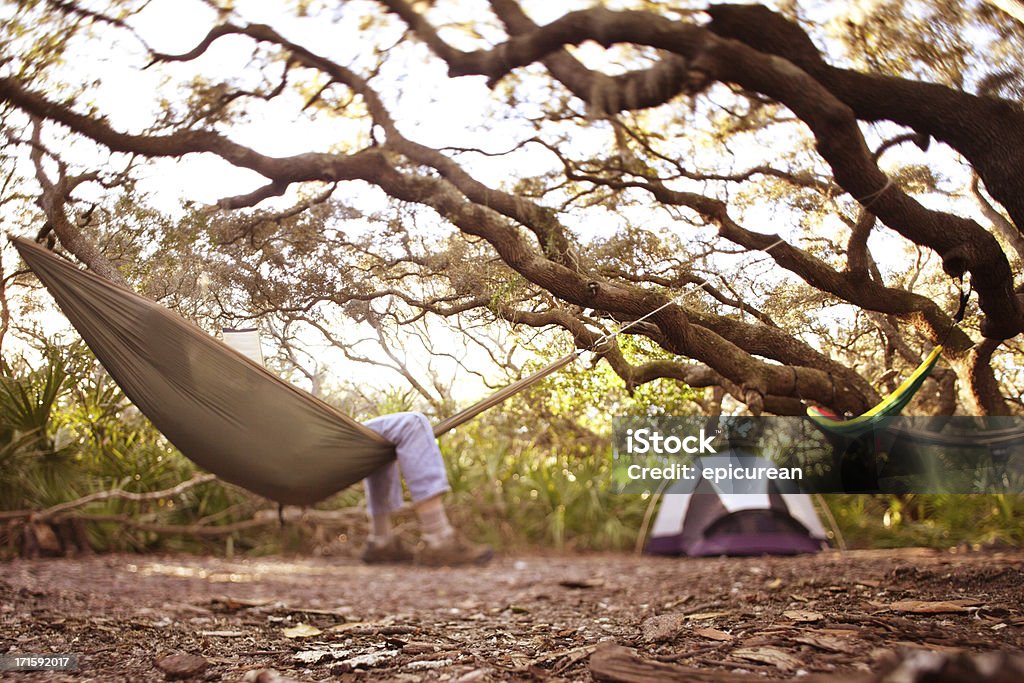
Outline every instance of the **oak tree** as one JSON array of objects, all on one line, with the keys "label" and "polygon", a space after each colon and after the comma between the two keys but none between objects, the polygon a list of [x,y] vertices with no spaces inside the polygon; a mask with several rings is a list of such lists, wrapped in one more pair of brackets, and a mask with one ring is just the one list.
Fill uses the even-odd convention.
[{"label": "oak tree", "polygon": [[[855,414],[867,409],[935,344],[944,343],[946,361],[923,392],[917,410],[935,413],[1019,413],[1024,299],[1019,267],[1024,253],[1024,75],[1020,59],[1024,28],[1003,3],[887,0],[869,6],[788,2],[778,5],[688,5],[643,0],[577,9],[516,0],[460,1],[299,2],[273,12],[227,4],[38,0],[6,4],[0,98],[3,104],[5,204],[21,221],[108,278],[123,279],[179,309],[198,306],[273,318],[285,349],[296,324],[308,325],[353,354],[338,321],[359,320],[390,350],[396,325],[421,337],[424,348],[441,355],[422,321],[443,318],[504,364],[488,341],[497,328],[553,330],[588,349],[619,329],[647,340],[624,353],[618,338],[598,347],[602,358],[631,389],[662,378],[720,392],[756,412],[800,414],[806,401]],[[249,189],[172,213],[158,208],[151,179],[162,162],[212,157],[249,172]],[[129,71],[141,73],[139,98],[102,96],[104,79]],[[441,106],[473,124],[461,130],[425,119],[434,92]],[[443,413],[445,388],[440,380],[415,387]],[[974,292],[964,325],[953,324],[963,280]],[[400,352],[384,361],[403,372]]]}]

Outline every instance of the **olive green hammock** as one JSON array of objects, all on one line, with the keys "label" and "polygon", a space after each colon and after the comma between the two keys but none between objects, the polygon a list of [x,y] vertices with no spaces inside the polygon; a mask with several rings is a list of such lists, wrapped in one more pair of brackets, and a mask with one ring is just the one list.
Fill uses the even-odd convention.
[{"label": "olive green hammock", "polygon": [[[393,445],[375,432],[309,394],[298,389],[164,307],[77,266],[27,239],[11,237],[13,244],[99,360],[128,397],[184,456],[226,481],[283,504],[308,505],[328,497],[366,477],[395,458]],[[573,352],[434,426],[435,435],[443,434],[572,362],[586,350]]]},{"label": "olive green hammock", "polygon": [[812,406],[807,407],[807,414],[814,423],[822,429],[839,435],[854,438],[863,435],[881,425],[889,418],[897,416],[910,401],[923,384],[937,362],[942,350],[942,345],[937,345],[916,370],[898,387],[875,406],[860,416],[844,419],[820,407]]}]

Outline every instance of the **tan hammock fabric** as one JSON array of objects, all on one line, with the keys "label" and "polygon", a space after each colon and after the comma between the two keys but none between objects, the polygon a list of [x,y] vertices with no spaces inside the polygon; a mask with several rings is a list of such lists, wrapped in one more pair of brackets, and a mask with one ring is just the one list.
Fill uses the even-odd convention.
[{"label": "tan hammock fabric", "polygon": [[11,238],[23,258],[55,298],[59,306],[126,395],[184,455],[222,479],[284,504],[307,505],[317,502],[358,481],[394,458],[393,447],[379,435],[329,406],[285,382],[162,306],[84,270],[25,239]]},{"label": "tan hammock fabric", "polygon": [[[281,380],[250,359],[164,307],[77,266],[30,241],[11,236],[12,243],[125,394],[185,456],[222,479],[284,504],[309,505],[325,498],[362,479],[394,458],[393,446],[376,433],[323,402]],[[444,434],[576,360],[583,351],[578,349],[435,425],[435,437]]]}]

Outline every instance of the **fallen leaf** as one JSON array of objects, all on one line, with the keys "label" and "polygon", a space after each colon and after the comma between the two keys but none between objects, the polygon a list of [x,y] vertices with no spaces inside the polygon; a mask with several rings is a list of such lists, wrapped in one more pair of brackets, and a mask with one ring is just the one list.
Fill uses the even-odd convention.
[{"label": "fallen leaf", "polygon": [[354,669],[359,668],[370,668],[386,662],[392,659],[398,654],[398,650],[384,650],[384,651],[362,654],[345,660],[343,663]]},{"label": "fallen leaf", "polygon": [[310,637],[322,634],[322,632],[319,628],[304,623],[300,623],[295,626],[283,629],[283,633],[284,637],[291,639]]},{"label": "fallen leaf", "polygon": [[335,632],[342,632],[359,628],[369,628],[376,625],[371,622],[350,622],[334,625],[328,628],[328,631]]},{"label": "fallen leaf", "polygon": [[416,633],[418,629],[412,626],[390,625],[383,625],[376,631],[380,635],[388,636],[405,635]]},{"label": "fallen leaf", "polygon": [[439,660],[431,660],[415,661],[405,665],[404,669],[415,670],[421,670],[438,669],[452,665],[455,661],[451,659],[441,659]]},{"label": "fallen leaf", "polygon": [[302,683],[296,679],[283,676],[274,669],[259,669],[248,671],[242,679],[242,683]]},{"label": "fallen leaf", "polygon": [[932,601],[910,600],[900,600],[887,605],[888,609],[899,612],[922,614],[965,613],[968,611],[967,607],[954,601]]},{"label": "fallen leaf", "polygon": [[686,619],[691,620],[706,620],[713,619],[724,616],[729,616],[732,612],[723,611],[718,612],[706,612],[689,614],[685,616]]},{"label": "fallen leaf", "polygon": [[818,612],[807,610],[788,610],[783,612],[783,616],[795,622],[815,622],[824,619],[824,615]]},{"label": "fallen leaf", "polygon": [[293,655],[293,659],[308,664],[326,663],[326,661],[335,660],[342,660],[352,654],[352,651],[339,645],[329,645],[314,649],[301,651]]},{"label": "fallen leaf", "polygon": [[850,654],[856,651],[846,639],[827,635],[809,634],[800,634],[791,638],[795,642],[808,645],[829,652]]},{"label": "fallen leaf", "polygon": [[439,647],[433,643],[427,642],[421,642],[411,641],[413,642],[408,642],[401,648],[403,654],[410,655],[417,655],[435,652],[439,650]]},{"label": "fallen leaf", "polygon": [[313,665],[321,663],[324,659],[333,659],[337,657],[343,657],[347,655],[347,651],[337,653],[331,650],[324,650],[311,650],[301,651],[293,655],[293,659],[299,662],[306,664]]},{"label": "fallen leaf", "polygon": [[350,618],[352,610],[346,607],[335,609],[327,609],[307,607],[288,607],[283,610],[292,613],[315,614],[313,615],[331,616],[343,618]]},{"label": "fallen leaf", "polygon": [[693,634],[710,640],[721,641],[728,641],[733,640],[735,636],[720,630],[712,628],[698,628],[693,631]]},{"label": "fallen leaf", "polygon": [[771,647],[760,647],[756,648],[743,648],[732,651],[731,656],[740,658],[751,661],[767,664],[784,671],[792,671],[802,667],[803,663],[799,659],[780,649]]},{"label": "fallen leaf", "polygon": [[272,603],[274,600],[266,599],[247,599],[224,596],[218,596],[209,599],[208,604],[211,608],[222,611],[237,611],[242,609],[265,606]]}]

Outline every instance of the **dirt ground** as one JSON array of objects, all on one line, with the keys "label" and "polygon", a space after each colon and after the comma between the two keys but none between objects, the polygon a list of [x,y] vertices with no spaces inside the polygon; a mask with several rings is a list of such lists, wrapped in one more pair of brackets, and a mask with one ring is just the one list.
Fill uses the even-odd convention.
[{"label": "dirt ground", "polygon": [[79,655],[78,673],[0,673],[0,679],[19,681],[162,681],[174,675],[212,681],[272,681],[271,669],[295,680],[487,681],[498,680],[590,680],[596,675],[614,678],[593,654],[612,643],[632,648],[630,667],[648,666],[655,681],[672,666],[706,671],[710,681],[735,677],[782,678],[831,673],[840,681],[874,669],[905,648],[945,651],[1024,650],[1024,552],[952,552],[901,550],[836,552],[795,558],[675,559],[611,555],[515,555],[500,557],[485,568],[431,569],[404,566],[368,567],[346,558],[228,559],[190,556],[88,556],[71,559],[15,560],[0,565],[0,653],[63,653]]}]

